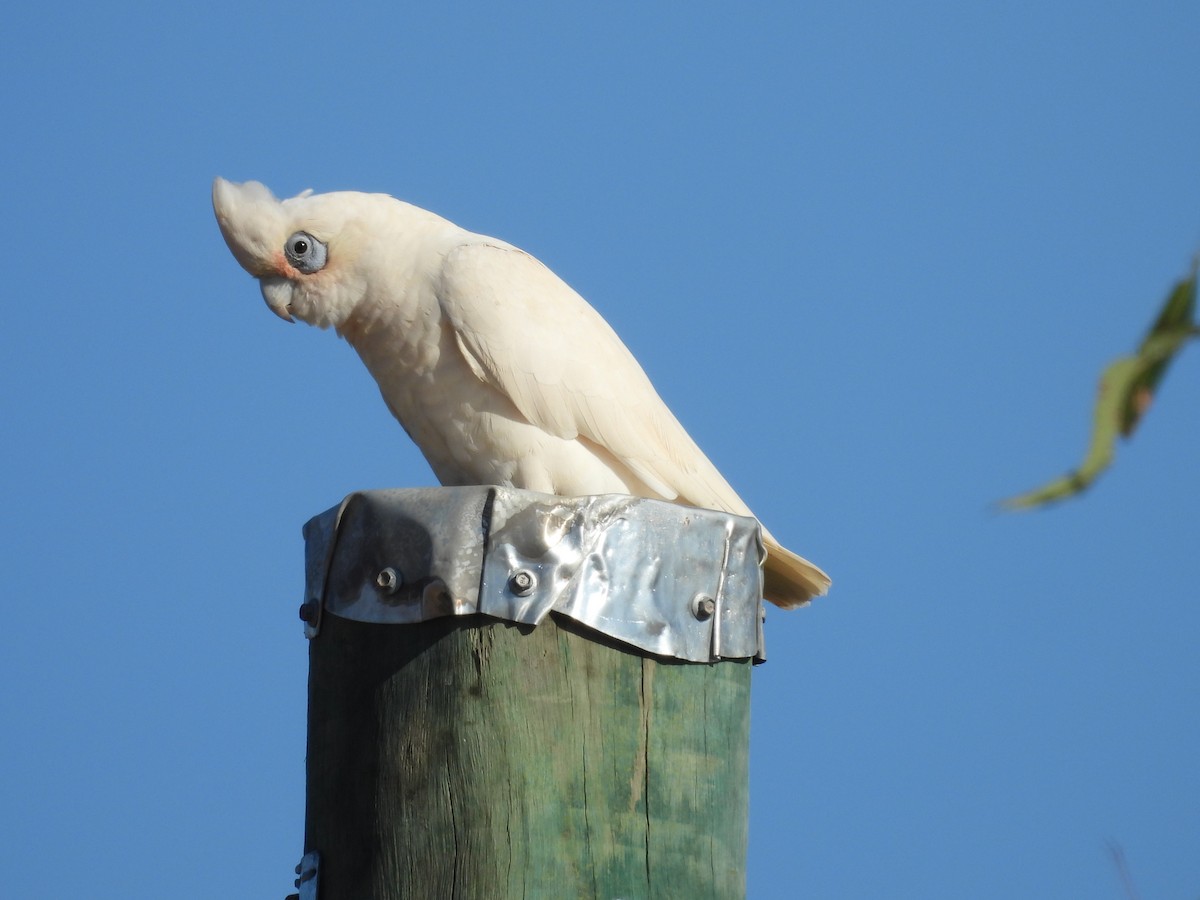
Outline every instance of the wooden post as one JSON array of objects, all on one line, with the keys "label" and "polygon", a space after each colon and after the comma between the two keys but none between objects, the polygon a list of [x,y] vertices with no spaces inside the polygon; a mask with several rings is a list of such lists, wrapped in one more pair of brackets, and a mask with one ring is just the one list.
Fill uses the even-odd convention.
[{"label": "wooden post", "polygon": [[[532,626],[469,613],[401,625],[343,618],[326,602],[318,633],[310,643],[309,714],[305,851],[319,853],[319,900],[425,900],[429,898],[734,898],[744,896],[747,829],[750,659],[696,663],[657,657],[555,614]],[[382,560],[350,564],[366,580]],[[428,577],[412,588],[429,599]]]}]

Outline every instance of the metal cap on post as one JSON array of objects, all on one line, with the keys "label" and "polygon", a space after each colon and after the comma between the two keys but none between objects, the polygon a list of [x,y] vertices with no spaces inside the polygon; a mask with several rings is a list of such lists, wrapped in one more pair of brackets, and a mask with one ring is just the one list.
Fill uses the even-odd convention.
[{"label": "metal cap on post", "polygon": [[320,854],[322,900],[347,898],[672,895],[727,897],[744,894],[750,661],[763,661],[760,536],[756,520],[623,495],[564,498],[495,486],[360,492],[305,526],[307,583],[301,614],[310,643],[308,776],[305,851]]}]

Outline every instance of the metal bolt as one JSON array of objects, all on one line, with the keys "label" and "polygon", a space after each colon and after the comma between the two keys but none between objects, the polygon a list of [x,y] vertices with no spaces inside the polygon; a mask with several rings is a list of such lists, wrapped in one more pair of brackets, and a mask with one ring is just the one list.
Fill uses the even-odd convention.
[{"label": "metal bolt", "polygon": [[376,579],[377,586],[385,593],[390,595],[396,593],[403,585],[403,577],[397,570],[391,567],[386,567],[379,572]]},{"label": "metal bolt", "polygon": [[309,625],[315,625],[318,618],[319,610],[319,604],[317,600],[313,599],[302,604],[299,608],[299,618]]},{"label": "metal bolt", "polygon": [[712,597],[705,594],[698,594],[693,598],[692,605],[692,611],[695,617],[700,620],[704,620],[709,618],[715,613],[716,607],[715,601]]},{"label": "metal bolt", "polygon": [[521,569],[511,574],[508,584],[510,590],[517,596],[525,597],[531,594],[537,586],[537,579],[534,573],[527,569]]}]

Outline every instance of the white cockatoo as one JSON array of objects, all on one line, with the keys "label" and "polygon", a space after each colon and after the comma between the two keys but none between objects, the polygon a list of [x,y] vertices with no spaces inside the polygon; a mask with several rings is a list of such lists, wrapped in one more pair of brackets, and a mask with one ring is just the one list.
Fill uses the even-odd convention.
[{"label": "white cockatoo", "polygon": [[[603,318],[579,295],[535,258],[505,242],[467,231],[434,214],[386,195],[351,192],[300,195],[280,202],[259,182],[233,183],[217,177],[212,202],[224,240],[242,267],[259,280],[268,307],[283,319],[332,328],[355,349],[378,384],[384,400],[445,485],[500,485],[566,496],[624,493],[749,516],[753,515],[663,403],[638,363]],[[765,529],[765,598],[782,607],[794,607],[826,592],[831,580],[821,569],[782,547]]]}]

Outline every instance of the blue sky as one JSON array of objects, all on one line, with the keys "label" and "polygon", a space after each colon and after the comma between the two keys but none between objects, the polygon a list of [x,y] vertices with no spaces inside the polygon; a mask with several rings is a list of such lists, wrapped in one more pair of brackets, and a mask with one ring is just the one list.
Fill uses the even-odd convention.
[{"label": "blue sky", "polygon": [[776,535],[835,576],[832,596],[805,611],[768,618],[769,662],[754,673],[750,897],[1125,897],[1107,845],[1120,845],[1142,897],[1194,897],[1200,889],[1200,605],[1196,601],[1200,347],[1184,352],[1138,436],[1086,498],[1039,514],[999,515],[988,505],[1074,466],[1084,450],[1096,375],[1109,358],[1131,349],[1200,244],[1199,7],[1193,2],[1134,3],[698,4],[369,4],[347,8],[299,1],[274,4],[136,4],[7,10],[0,38],[5,324],[0,330],[6,616],[0,656],[0,865],[9,897],[283,897],[302,849],[306,648],[295,612],[302,585],[301,524],[354,489],[434,483],[351,351],[328,334],[278,321],[223,246],[208,203],[212,176],[262,180],[282,196],[306,188],[384,190],[533,251],[588,298],[618,330],[690,432]]}]

